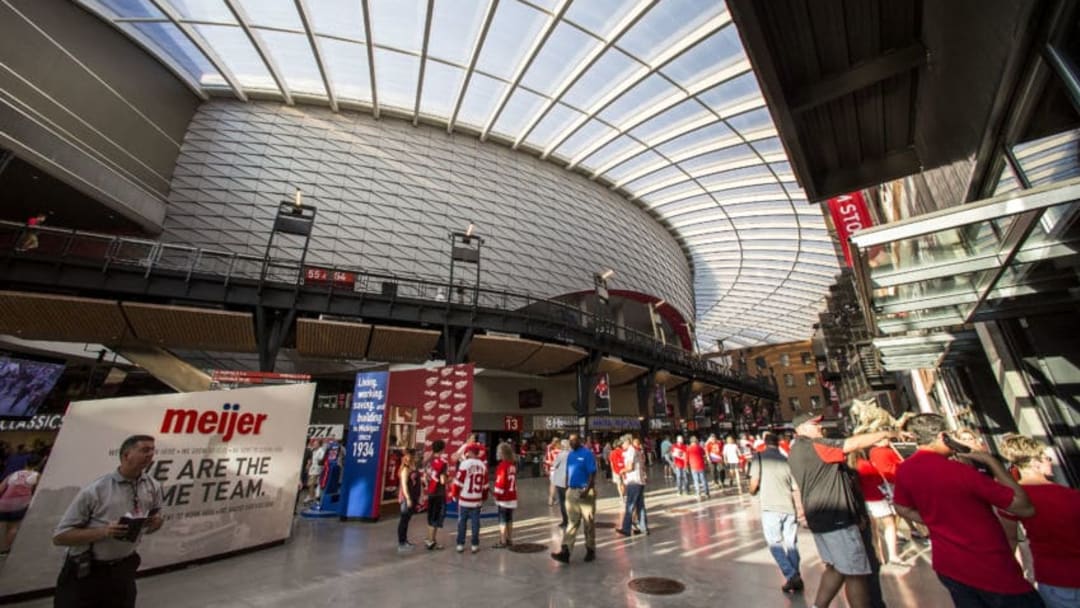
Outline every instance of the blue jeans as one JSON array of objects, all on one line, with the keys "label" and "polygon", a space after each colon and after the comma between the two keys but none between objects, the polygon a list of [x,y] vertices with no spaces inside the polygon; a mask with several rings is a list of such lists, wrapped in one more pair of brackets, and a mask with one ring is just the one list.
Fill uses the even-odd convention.
[{"label": "blue jeans", "polygon": [[797,539],[798,525],[796,516],[792,514],[762,510],[761,518],[763,533],[770,552],[787,581],[800,574],[800,557],[797,547]]},{"label": "blue jeans", "polygon": [[708,497],[710,495],[706,478],[706,474],[704,470],[700,471],[691,471],[693,478],[695,493],[699,495],[703,494]]},{"label": "blue jeans", "polygon": [[1044,608],[1044,603],[1039,593],[1033,590],[1027,593],[1019,594],[1004,594],[991,592],[976,588],[942,575],[938,574],[939,579],[949,592],[957,608],[977,607],[982,608]]},{"label": "blue jeans", "polygon": [[467,522],[471,520],[472,524],[471,544],[475,547],[479,546],[480,522],[480,507],[459,507],[457,529],[457,545],[465,545],[466,527]]},{"label": "blue jeans", "polygon": [[1080,605],[1080,588],[1072,588],[1048,585],[1043,583],[1038,583],[1037,590],[1048,608],[1074,608]]},{"label": "blue jeans", "polygon": [[633,513],[635,509],[638,511],[638,526],[643,533],[648,530],[646,510],[644,499],[645,486],[641,484],[631,483],[626,485],[626,496],[624,514],[621,527],[622,531],[628,536],[631,532],[631,526],[633,522]]},{"label": "blue jeans", "polygon": [[690,485],[688,470],[685,468],[674,467],[677,488],[677,492],[681,495],[684,491],[689,494],[689,483]]}]

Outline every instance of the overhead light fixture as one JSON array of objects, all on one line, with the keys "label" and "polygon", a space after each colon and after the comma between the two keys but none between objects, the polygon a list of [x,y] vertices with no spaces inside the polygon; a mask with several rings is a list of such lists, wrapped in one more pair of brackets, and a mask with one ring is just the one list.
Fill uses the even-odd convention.
[{"label": "overhead light fixture", "polygon": [[611,269],[608,269],[598,275],[601,280],[606,281],[610,279],[615,273],[615,271]]},{"label": "overhead light fixture", "polygon": [[296,207],[300,207],[302,204],[302,195],[301,191],[298,187],[295,192],[294,203]]},{"label": "overhead light fixture", "polygon": [[660,299],[652,305],[654,309],[658,309],[665,304],[666,304],[666,300],[664,299]]},{"label": "overhead light fixture", "polygon": [[474,224],[470,222],[465,232],[464,231],[464,235],[467,239],[471,237],[473,233],[475,228]]}]

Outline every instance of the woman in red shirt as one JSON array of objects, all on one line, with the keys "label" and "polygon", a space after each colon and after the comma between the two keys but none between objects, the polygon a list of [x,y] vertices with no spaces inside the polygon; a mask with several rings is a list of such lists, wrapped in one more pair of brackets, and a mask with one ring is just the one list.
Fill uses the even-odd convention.
[{"label": "woman in red shirt", "polygon": [[1017,524],[1022,523],[1027,536],[1034,566],[1034,577],[1038,584],[1038,591],[1049,608],[1073,607],[1080,606],[1080,528],[1077,524],[1077,517],[1080,512],[1080,492],[1057,484],[1050,480],[1053,473],[1051,460],[1047,455],[1047,445],[1023,435],[1009,435],[1002,440],[1001,453],[1018,468],[1020,475],[1019,483],[1023,487],[1035,509],[1035,516],[1018,521],[1011,514],[1003,513],[1006,533],[1014,546],[1018,535]]},{"label": "woman in red shirt", "polygon": [[500,532],[500,541],[493,546],[497,549],[512,546],[512,535],[513,513],[517,506],[516,474],[517,469],[514,463],[513,451],[510,445],[502,442],[498,447],[496,453],[499,463],[496,469],[492,492],[498,509]]},{"label": "woman in red shirt", "polygon": [[[900,561],[898,550],[897,527],[897,517],[891,502],[891,490],[892,482],[877,468],[872,460],[873,454],[868,459],[864,450],[858,450],[848,457],[854,459],[852,466],[858,474],[860,486],[870,520],[873,544],[881,563],[896,563]],[[890,476],[895,479],[893,466]],[[893,450],[887,447],[875,449],[880,449]]]}]

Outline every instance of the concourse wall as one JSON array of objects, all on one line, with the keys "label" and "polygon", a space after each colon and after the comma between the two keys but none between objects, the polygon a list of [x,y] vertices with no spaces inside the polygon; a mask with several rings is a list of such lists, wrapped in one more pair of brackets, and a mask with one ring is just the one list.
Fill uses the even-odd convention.
[{"label": "concourse wall", "polygon": [[[449,268],[449,230],[463,230],[471,220],[484,241],[481,284],[549,297],[593,288],[592,275],[608,267],[617,271],[610,288],[638,291],[666,299],[687,318],[693,318],[692,274],[688,260],[671,233],[640,208],[596,182],[531,155],[467,135],[447,133],[445,129],[359,113],[266,102],[245,103],[215,100],[202,104],[189,126],[174,173],[162,240],[262,256],[279,201],[292,198],[296,186],[303,190],[304,202],[317,206],[318,216],[308,256],[310,265],[357,266],[369,271],[447,279]],[[463,269],[471,281],[472,266]]]}]

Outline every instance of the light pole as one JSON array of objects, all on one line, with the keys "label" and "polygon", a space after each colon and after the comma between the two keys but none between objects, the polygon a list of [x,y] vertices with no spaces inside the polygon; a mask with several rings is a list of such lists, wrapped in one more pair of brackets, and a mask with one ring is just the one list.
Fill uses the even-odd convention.
[{"label": "light pole", "polygon": [[593,277],[594,281],[595,294],[597,299],[596,318],[597,331],[608,332],[607,323],[609,298],[608,285],[608,281],[615,275],[615,271],[609,268],[601,272],[595,273]]},{"label": "light pole", "polygon": [[451,252],[449,280],[447,295],[448,306],[453,297],[454,289],[454,274],[456,262],[471,263],[475,265],[475,281],[473,291],[473,306],[476,306],[478,299],[478,291],[480,279],[480,266],[481,248],[485,239],[475,234],[475,226],[471,222],[464,232],[452,231],[450,235]]}]

